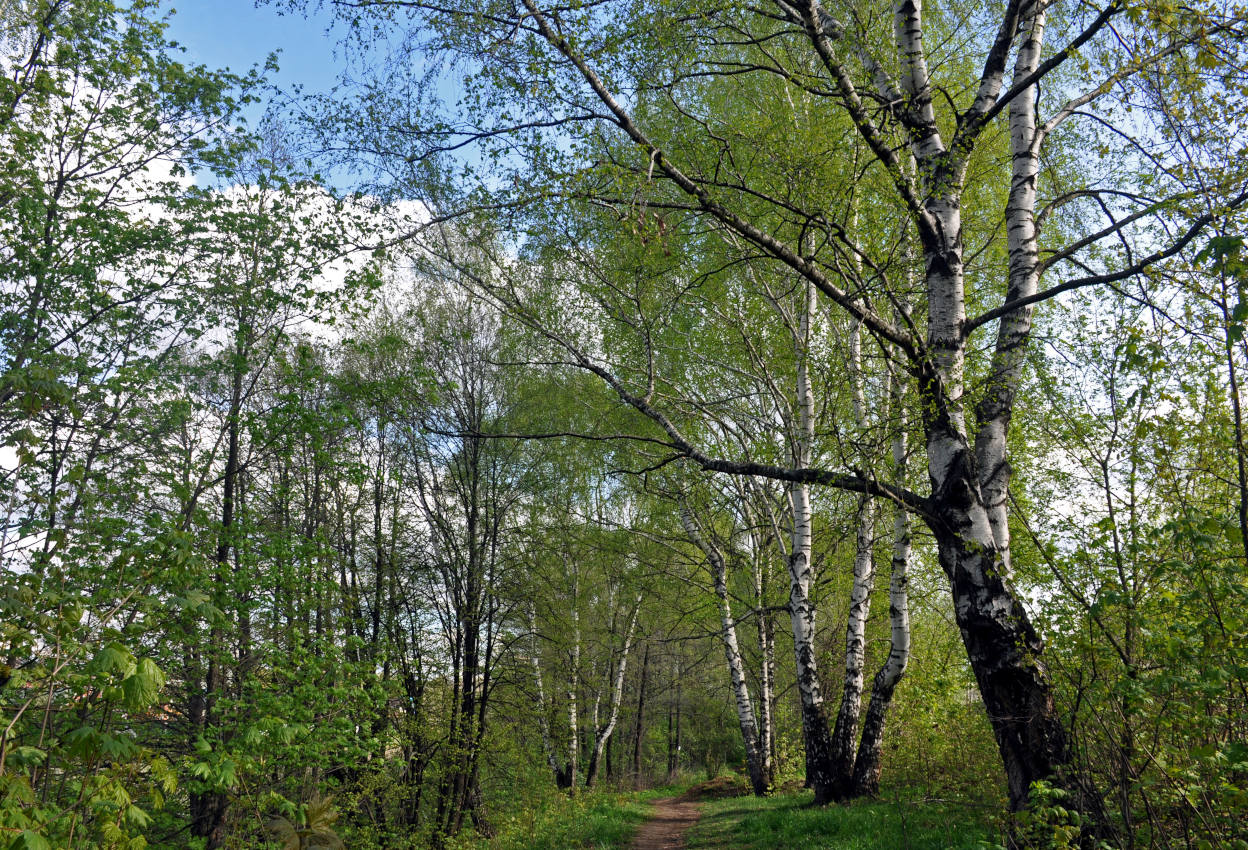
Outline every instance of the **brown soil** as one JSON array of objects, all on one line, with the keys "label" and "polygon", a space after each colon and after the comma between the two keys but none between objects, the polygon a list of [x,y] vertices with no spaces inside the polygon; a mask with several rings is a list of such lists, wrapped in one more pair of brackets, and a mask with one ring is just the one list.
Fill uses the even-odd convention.
[{"label": "brown soil", "polygon": [[749,791],[739,780],[724,776],[694,786],[678,797],[653,801],[654,813],[651,819],[641,827],[631,846],[632,850],[681,850],[686,846],[685,833],[700,817],[700,800],[739,796]]},{"label": "brown soil", "polygon": [[632,850],[680,850],[685,847],[685,832],[699,819],[700,805],[686,796],[662,799],[654,801],[654,815],[639,830],[632,845]]}]

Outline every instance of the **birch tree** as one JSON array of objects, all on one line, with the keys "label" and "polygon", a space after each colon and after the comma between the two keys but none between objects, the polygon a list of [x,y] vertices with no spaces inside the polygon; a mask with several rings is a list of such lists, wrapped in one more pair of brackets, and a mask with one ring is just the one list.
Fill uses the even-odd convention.
[{"label": "birch tree", "polygon": [[[1147,77],[1238,109],[1243,99],[1242,9],[1211,5],[1177,8],[1158,2],[1083,5],[1012,0],[993,10],[931,10],[912,0],[885,9],[787,0],[756,8],[597,4],[569,9],[523,0],[467,16],[433,4],[370,2],[399,27],[426,28],[425,48],[461,58],[475,88],[452,122],[431,103],[409,104],[405,126],[365,152],[361,161],[381,166],[398,158],[436,168],[437,186],[407,183],[445,217],[463,209],[456,186],[486,190],[488,207],[513,209],[512,227],[550,199],[606,205],[644,239],[672,240],[664,211],[732,234],[750,246],[755,262],[786,267],[874,339],[891,346],[921,409],[928,482],[922,493],[886,482],[863,465],[809,466],[801,455],[779,464],[716,454],[674,411],[583,348],[565,347],[574,366],[596,373],[652,426],[643,436],[709,472],[769,476],[790,482],[800,502],[803,485],[828,486],[889,499],[922,519],[935,536],[962,637],[996,735],[1014,809],[1025,806],[1034,781],[1062,784],[1071,752],[1056,709],[1040,637],[1012,584],[1008,512],[1010,426],[1039,305],[1077,288],[1129,284],[1179,254],[1221,211],[1245,201],[1238,161],[1207,166],[1198,196],[1172,178],[1163,118],[1139,97]],[[847,120],[869,156],[859,174],[875,188],[879,211],[892,210],[892,234],[911,233],[919,248],[919,296],[913,317],[892,318],[883,306],[902,297],[903,282],[888,268],[889,248],[829,213],[816,176],[807,195],[782,192],[768,176],[747,170],[749,131],[767,119],[767,102],[707,96],[706,79],[737,87],[752,77],[772,79],[776,98],[803,99],[816,121]],[[1120,152],[1111,165],[1047,170],[1069,141]],[[496,182],[480,181],[477,168],[456,170],[450,153],[462,146],[498,152]],[[869,288],[846,271],[849,258],[863,260]],[[601,138],[620,145],[603,158]],[[385,96],[384,74],[369,93]]]},{"label": "birch tree", "polygon": [[[690,539],[705,555],[711,569],[715,593],[719,603],[721,635],[729,672],[737,717],[745,749],[747,773],[755,796],[765,796],[770,783],[765,762],[768,743],[760,732],[746,677],[745,662],[740,647],[727,584],[727,565],[723,552],[703,531],[692,510],[686,502],[679,507],[682,526]],[[769,695],[764,693],[762,700],[768,699]]]}]

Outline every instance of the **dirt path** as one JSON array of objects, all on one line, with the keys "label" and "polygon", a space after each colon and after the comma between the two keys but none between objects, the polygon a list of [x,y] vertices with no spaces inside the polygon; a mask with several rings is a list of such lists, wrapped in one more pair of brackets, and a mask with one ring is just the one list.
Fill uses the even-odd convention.
[{"label": "dirt path", "polygon": [[700,804],[683,796],[654,801],[654,816],[640,828],[632,845],[632,850],[680,850],[685,847],[685,832],[698,820],[700,813]]}]

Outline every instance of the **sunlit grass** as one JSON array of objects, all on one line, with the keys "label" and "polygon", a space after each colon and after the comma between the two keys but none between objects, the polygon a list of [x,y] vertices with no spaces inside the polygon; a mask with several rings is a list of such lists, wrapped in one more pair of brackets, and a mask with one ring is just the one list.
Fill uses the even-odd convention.
[{"label": "sunlit grass", "polygon": [[705,802],[700,821],[689,833],[688,850],[900,850],[972,850],[991,835],[984,813],[946,804],[900,801],[865,801],[846,806],[814,807],[809,792],[765,798],[743,797]]},{"label": "sunlit grass", "polygon": [[497,833],[492,839],[477,839],[464,844],[460,850],[589,850],[615,850],[628,847],[637,830],[653,814],[650,800],[678,795],[685,789],[682,785],[630,792],[602,790],[583,793],[573,798],[560,795],[549,799],[496,825]]}]

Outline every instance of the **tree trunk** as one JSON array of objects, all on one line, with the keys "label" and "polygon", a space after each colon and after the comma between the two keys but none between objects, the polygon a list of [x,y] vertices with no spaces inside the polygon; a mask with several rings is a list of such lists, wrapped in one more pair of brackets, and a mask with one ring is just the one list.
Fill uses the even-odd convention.
[{"label": "tree trunk", "polygon": [[[765,554],[769,548],[765,535],[757,531],[761,526],[761,515],[751,506],[749,524],[753,553],[753,576],[756,614],[757,636],[761,661],[759,675],[759,703],[760,747],[768,786],[775,786],[777,768],[774,726],[774,696],[775,662],[774,625],[769,604],[767,558]],[[769,501],[762,502],[776,541],[783,548],[782,537]],[[761,501],[768,498],[766,491],[754,485],[747,478],[744,495]]]},{"label": "tree trunk", "polygon": [[[812,555],[813,541],[810,485],[794,482],[789,487],[792,515],[791,539],[788,563],[790,586],[789,608],[793,635],[798,689],[800,694],[807,769],[806,781],[814,790],[816,804],[826,804],[832,800],[835,777],[832,746],[817,669],[815,648],[816,612],[811,596],[815,575]],[[791,449],[795,468],[810,467],[814,434],[814,400],[809,373],[809,343],[811,319],[814,309],[814,287],[808,282],[804,282],[804,302],[801,312],[799,339],[794,340],[797,358],[796,403],[798,419]]]},{"label": "tree trunk", "polygon": [[759,697],[760,751],[765,779],[769,788],[775,785],[777,768],[775,750],[774,713],[774,684],[775,659],[773,626],[771,616],[767,608],[763,571],[760,564],[756,572],[757,626],[761,660],[759,675]]},{"label": "tree trunk", "polygon": [[538,723],[545,758],[558,786],[561,779],[561,773],[555,754],[547,712],[547,706],[538,650],[538,642],[535,611],[530,607],[529,622],[531,638],[531,660],[536,688]]},{"label": "tree trunk", "polygon": [[573,624],[573,642],[570,667],[567,682],[568,726],[567,763],[560,786],[575,794],[579,751],[579,724],[577,706],[577,691],[580,662],[580,637],[579,614],[577,606],[579,593],[579,573],[574,567],[571,606],[571,616]]},{"label": "tree trunk", "polygon": [[639,594],[634,604],[623,646],[620,655],[612,687],[607,722],[596,728],[595,739],[586,775],[586,788],[592,788],[596,780],[604,747],[612,735],[618,720],[619,708],[622,700],[624,679],[628,660],[637,623],[642,596]]},{"label": "tree trunk", "polygon": [[[910,644],[910,627],[908,605],[908,569],[911,550],[910,519],[907,510],[897,507],[895,516],[890,588],[891,646],[889,656],[874,678],[872,692],[854,765],[851,790],[851,797],[874,796],[878,791],[881,768],[881,748],[886,719],[894,692],[907,667]],[[905,483],[906,440],[905,431],[899,428],[892,445],[895,475],[898,483]]]},{"label": "tree trunk", "polygon": [[726,562],[721,551],[702,534],[690,509],[682,504],[680,513],[682,523],[688,536],[705,554],[710,564],[716,594],[719,600],[721,619],[721,634],[746,755],[747,770],[755,796],[766,796],[768,785],[754,712],[745,675],[745,667],[740,649],[726,584],[727,576]]},{"label": "tree trunk", "polygon": [[644,728],[644,712],[649,662],[650,646],[647,642],[644,652],[638,694],[633,743],[632,764],[632,771],[636,788],[641,786],[641,778],[642,744]]},{"label": "tree trunk", "polygon": [[[220,531],[215,554],[217,592],[223,594],[227,593],[226,576],[229,566],[231,549],[235,544],[235,502],[240,472],[240,428],[245,356],[243,350],[244,326],[240,324],[236,332],[230,402],[227,412],[227,449],[224,473]],[[206,838],[205,850],[216,850],[223,846],[225,838],[225,822],[230,800],[224,793],[209,791],[190,794],[191,835]],[[210,629],[208,667],[201,710],[192,711],[198,720],[192,727],[196,736],[201,736],[213,724],[213,711],[217,698],[223,690],[225,672],[223,668],[223,635],[217,626]],[[229,605],[219,595],[214,601],[223,611]]]},{"label": "tree trunk", "polygon": [[838,800],[846,799],[851,793],[855,746],[861,709],[866,653],[866,623],[870,612],[871,596],[874,586],[874,555],[875,503],[871,496],[862,496],[859,501],[855,554],[850,606],[846,626],[843,692],[833,731],[833,759],[836,775],[833,797]]},{"label": "tree trunk", "polygon": [[675,698],[673,702],[669,702],[668,725],[668,780],[673,781],[677,775],[680,761],[681,743],[681,704],[682,698],[681,681],[681,666],[678,658],[675,667]]},{"label": "tree trunk", "polygon": [[[855,746],[861,709],[866,653],[866,624],[869,617],[875,572],[874,549],[876,507],[873,497],[865,494],[859,497],[855,541],[855,552],[849,609],[846,623],[844,668],[841,700],[833,731],[833,758],[836,774],[833,796],[840,801],[851,794]],[[861,324],[855,320],[850,327],[848,361],[852,408],[858,434],[865,435],[869,426],[861,359]],[[852,222],[857,226],[857,208],[855,202]]]}]

